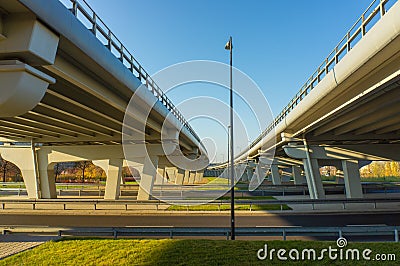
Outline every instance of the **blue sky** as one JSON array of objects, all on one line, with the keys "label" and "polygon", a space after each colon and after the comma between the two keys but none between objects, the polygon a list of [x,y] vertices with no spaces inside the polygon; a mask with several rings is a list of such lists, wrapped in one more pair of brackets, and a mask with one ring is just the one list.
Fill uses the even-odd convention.
[{"label": "blue sky", "polygon": [[[235,0],[205,0],[199,1],[169,0],[148,0],[144,1],[134,0],[86,0],[150,74],[177,63],[192,60],[210,60],[228,63],[229,53],[223,48],[230,35],[234,38],[234,65],[254,80],[267,98],[274,115],[278,114],[336,45],[362,13],[368,6],[372,0],[344,0],[326,1],[308,0],[300,1],[290,0],[286,1],[258,0],[241,1]],[[228,101],[227,91],[215,92],[215,86],[200,86],[196,88],[188,85],[180,90],[173,91],[167,94],[177,104],[186,98],[209,93],[223,101]],[[204,121],[193,121],[193,126],[201,137],[213,137],[210,128],[204,128]],[[222,144],[217,153],[218,162],[226,156],[226,146]],[[223,129],[215,131],[217,141],[224,138]],[[255,138],[260,132],[253,132],[249,134],[250,140]]]}]

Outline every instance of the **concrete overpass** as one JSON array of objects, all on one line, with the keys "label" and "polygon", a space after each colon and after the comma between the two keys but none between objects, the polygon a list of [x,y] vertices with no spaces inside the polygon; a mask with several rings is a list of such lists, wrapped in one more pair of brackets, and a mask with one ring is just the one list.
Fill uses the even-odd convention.
[{"label": "concrete overpass", "polygon": [[[295,96],[276,118],[252,144],[235,158],[236,169],[244,169],[237,178],[252,179],[250,188],[253,189],[263,181],[266,174],[271,173],[273,184],[280,184],[281,178],[279,168],[290,168],[295,184],[307,182],[311,198],[319,199],[325,197],[319,170],[319,166],[334,165],[343,171],[347,198],[362,198],[359,168],[372,160],[400,160],[400,115],[400,1],[379,0],[372,3],[350,30],[323,62]],[[207,170],[219,174],[226,168],[226,164],[211,167]],[[300,176],[303,170],[305,174],[305,180]]]},{"label": "concrete overpass", "polygon": [[[202,169],[179,169],[168,160],[166,156],[181,152],[192,159],[200,157],[206,166],[208,162],[205,149],[196,133],[182,115],[128,50],[85,2],[72,0],[69,9],[57,0],[0,0],[0,143],[0,153],[3,158],[17,165],[21,169],[29,198],[56,198],[54,164],[60,162],[90,160],[106,171],[107,179],[105,199],[118,199],[122,167],[134,165],[141,174],[141,186],[138,199],[148,199],[154,184],[167,178],[171,181],[181,183],[190,176],[201,179]],[[126,112],[128,105],[133,94],[140,91],[140,96],[135,105],[139,109],[148,109],[149,113],[136,111]],[[124,134],[128,136],[142,136],[136,139],[128,138],[130,142],[123,146]],[[132,152],[130,161],[125,161],[126,149]],[[130,123],[123,123],[128,119]]]}]

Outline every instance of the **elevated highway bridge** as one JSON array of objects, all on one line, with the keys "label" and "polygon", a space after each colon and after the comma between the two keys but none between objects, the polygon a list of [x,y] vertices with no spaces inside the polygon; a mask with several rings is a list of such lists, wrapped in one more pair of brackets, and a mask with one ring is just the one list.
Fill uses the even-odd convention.
[{"label": "elevated highway bridge", "polygon": [[[295,184],[307,183],[311,198],[318,199],[326,197],[318,167],[332,165],[343,171],[347,198],[362,198],[359,168],[369,162],[375,160],[400,160],[400,32],[400,1],[381,0],[373,2],[349,31],[308,80],[296,95],[275,119],[255,141],[240,154],[235,157],[236,177],[251,180],[249,189],[254,189],[269,173],[274,184],[280,184],[286,177],[280,175],[279,168],[290,168]],[[226,174],[227,163],[211,166],[207,170],[209,174]],[[300,175],[304,171],[305,177]]]},{"label": "elevated highway bridge", "polygon": [[[0,0],[0,143],[0,156],[20,167],[30,198],[56,198],[53,169],[55,163],[61,162],[89,160],[104,169],[107,175],[105,199],[118,199],[122,167],[134,165],[140,171],[142,184],[138,199],[149,199],[154,183],[162,183],[166,178],[179,183],[190,176],[202,179],[202,170],[177,169],[165,156],[179,152],[191,158],[201,157],[208,164],[206,152],[198,136],[183,116],[134,57],[90,7],[83,1],[70,0],[65,7],[59,0]],[[123,147],[124,135],[133,136],[140,135],[138,139],[129,139],[135,154],[131,155],[133,162],[127,162]],[[139,93],[135,103],[137,110],[127,113],[128,105],[134,93]],[[135,148],[139,145],[147,150]]]}]

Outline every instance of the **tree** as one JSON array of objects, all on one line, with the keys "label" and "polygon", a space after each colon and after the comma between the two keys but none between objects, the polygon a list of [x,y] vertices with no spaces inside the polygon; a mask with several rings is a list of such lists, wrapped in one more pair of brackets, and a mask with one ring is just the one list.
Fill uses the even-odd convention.
[{"label": "tree", "polygon": [[3,183],[4,182],[6,182],[6,176],[8,171],[10,167],[9,166],[9,162],[1,158],[0,159],[0,170],[2,174]]},{"label": "tree", "polygon": [[81,171],[82,182],[84,182],[85,178],[85,172],[90,165],[92,163],[88,161],[80,161],[82,162],[77,162],[75,166],[77,168]]},{"label": "tree", "polygon": [[7,161],[0,157],[0,173],[2,177],[2,181],[5,182],[7,181],[7,175],[12,177],[16,177],[17,175],[21,175],[19,168],[12,163],[8,161]]},{"label": "tree", "polygon": [[57,181],[57,179],[66,168],[64,164],[62,163],[56,163],[54,167],[55,180]]}]

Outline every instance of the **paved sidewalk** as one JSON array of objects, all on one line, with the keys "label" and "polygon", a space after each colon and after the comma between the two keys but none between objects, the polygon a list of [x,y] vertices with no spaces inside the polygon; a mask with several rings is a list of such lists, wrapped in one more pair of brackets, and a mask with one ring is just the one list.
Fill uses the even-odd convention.
[{"label": "paved sidewalk", "polygon": [[4,258],[18,253],[35,247],[40,245],[46,242],[58,238],[54,236],[36,236],[25,234],[9,234],[7,235],[0,235],[0,260]]}]

